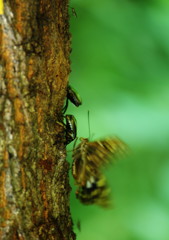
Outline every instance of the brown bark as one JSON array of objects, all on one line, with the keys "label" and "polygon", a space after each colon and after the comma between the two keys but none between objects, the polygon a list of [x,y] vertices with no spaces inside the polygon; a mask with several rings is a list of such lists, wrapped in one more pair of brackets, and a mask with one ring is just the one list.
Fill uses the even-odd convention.
[{"label": "brown bark", "polygon": [[0,17],[0,122],[0,239],[56,239],[60,240],[75,239],[75,235],[72,231],[72,222],[69,207],[69,197],[70,189],[68,175],[69,166],[66,160],[65,141],[65,129],[63,123],[62,109],[64,102],[70,69],[70,63],[69,59],[70,49],[69,19],[68,16],[68,0],[6,0],[4,3],[4,15]]}]

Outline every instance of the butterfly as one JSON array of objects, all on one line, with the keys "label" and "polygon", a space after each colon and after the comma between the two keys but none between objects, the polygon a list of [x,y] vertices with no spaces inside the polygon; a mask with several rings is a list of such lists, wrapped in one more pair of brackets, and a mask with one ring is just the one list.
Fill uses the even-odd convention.
[{"label": "butterfly", "polygon": [[78,146],[74,148],[73,152],[73,156],[72,173],[78,188],[76,192],[76,196],[82,203],[87,204],[95,204],[105,207],[110,205],[109,195],[110,197],[110,190],[107,184],[106,178],[102,172],[103,167],[104,167],[109,163],[113,161],[114,162],[118,154],[125,151],[127,145],[117,138],[109,138],[98,141],[91,142],[86,138],[80,138],[80,142]]}]

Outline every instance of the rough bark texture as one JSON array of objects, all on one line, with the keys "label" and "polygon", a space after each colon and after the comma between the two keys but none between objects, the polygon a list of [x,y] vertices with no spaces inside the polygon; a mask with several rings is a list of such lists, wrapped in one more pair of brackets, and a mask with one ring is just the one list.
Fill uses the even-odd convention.
[{"label": "rough bark texture", "polygon": [[4,3],[4,15],[0,17],[0,128],[0,239],[56,239],[60,240],[75,239],[75,235],[72,231],[72,222],[69,207],[69,195],[70,189],[68,175],[69,166],[66,160],[65,143],[65,129],[62,123],[63,119],[62,112],[66,91],[70,69],[69,55],[70,53],[70,41],[68,11],[68,0],[6,0]]}]

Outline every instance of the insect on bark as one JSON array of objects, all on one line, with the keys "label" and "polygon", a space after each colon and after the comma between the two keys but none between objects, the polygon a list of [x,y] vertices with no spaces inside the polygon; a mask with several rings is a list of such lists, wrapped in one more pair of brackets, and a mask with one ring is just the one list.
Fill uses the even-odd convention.
[{"label": "insect on bark", "polygon": [[68,107],[68,102],[70,101],[77,107],[81,105],[82,104],[82,100],[80,96],[74,88],[73,88],[69,85],[68,84],[67,91],[67,96],[66,103],[63,109],[63,113],[65,113]]},{"label": "insect on bark", "polygon": [[76,138],[77,134],[77,125],[75,117],[72,115],[67,115],[65,116],[66,124],[65,123],[66,131],[66,145],[73,141]]}]

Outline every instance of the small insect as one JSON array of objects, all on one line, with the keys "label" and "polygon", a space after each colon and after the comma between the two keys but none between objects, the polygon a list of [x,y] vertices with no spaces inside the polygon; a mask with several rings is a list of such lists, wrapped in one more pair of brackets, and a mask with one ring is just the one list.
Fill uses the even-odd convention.
[{"label": "small insect", "polygon": [[75,117],[72,115],[66,115],[65,118],[66,122],[65,126],[66,130],[66,145],[73,141],[76,137],[77,135],[77,126]]},{"label": "small insect", "polygon": [[72,173],[78,188],[76,193],[76,197],[84,204],[95,204],[105,207],[110,205],[109,195],[110,197],[110,189],[108,188],[106,180],[102,172],[102,168],[110,162],[115,160],[118,154],[125,151],[126,146],[120,139],[116,138],[108,138],[104,140],[97,141],[91,142],[86,138],[80,138],[81,142],[78,146],[74,148],[73,153],[73,158]]},{"label": "small insect", "polygon": [[67,96],[66,103],[63,109],[63,113],[65,113],[68,107],[68,102],[69,100],[77,107],[81,105],[82,104],[82,100],[80,96],[76,91],[77,90],[73,89],[70,85],[68,85],[67,90]]},{"label": "small insect", "polygon": [[75,8],[71,8],[73,16],[75,16],[77,19],[77,14],[75,10]]},{"label": "small insect", "polygon": [[80,232],[81,230],[81,223],[79,219],[78,219],[77,223],[77,227]]}]

